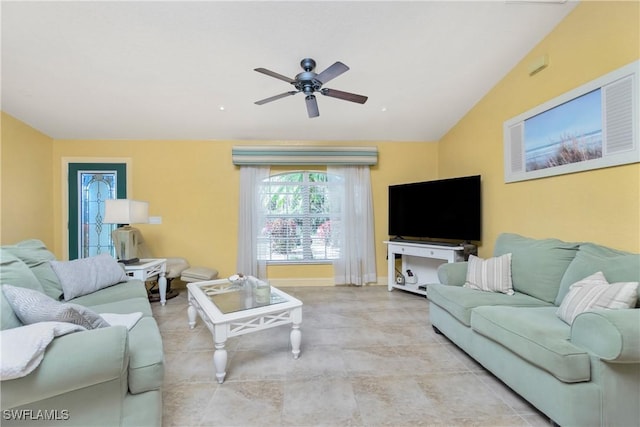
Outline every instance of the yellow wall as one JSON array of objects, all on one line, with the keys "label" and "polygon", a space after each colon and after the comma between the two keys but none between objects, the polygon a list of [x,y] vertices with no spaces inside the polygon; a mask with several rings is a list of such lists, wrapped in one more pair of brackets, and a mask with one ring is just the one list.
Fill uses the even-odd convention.
[{"label": "yellow wall", "polygon": [[52,164],[51,160],[53,140],[9,115],[2,112],[1,119],[1,151],[0,244],[11,244],[29,238],[39,238],[50,247],[54,245],[52,177]]},{"label": "yellow wall", "polygon": [[[187,258],[191,264],[216,267],[224,277],[236,272],[239,169],[231,163],[231,146],[243,143],[236,141],[110,141],[55,140],[53,151],[53,178],[55,222],[55,252],[58,257],[64,256],[65,211],[62,171],[63,159],[95,157],[118,158],[131,158],[130,197],[150,202],[150,216],[162,216],[162,225],[138,225],[155,256],[179,256]],[[386,247],[382,242],[387,239],[387,187],[391,184],[437,178],[437,143],[413,143],[389,142],[385,143],[364,143],[360,145],[377,145],[379,153],[379,164],[371,169],[374,204],[375,234],[378,275],[386,277]],[[330,266],[310,265],[306,266],[278,266],[269,269],[269,278],[287,278],[306,279],[309,284],[332,284],[333,271]],[[353,146],[359,143],[344,143]]]},{"label": "yellow wall", "polygon": [[[583,2],[536,47],[439,142],[439,168],[441,177],[476,174],[483,174],[483,245],[480,250],[481,256],[491,256],[496,236],[502,232],[513,232],[537,238],[554,237],[571,241],[591,241],[629,251],[640,252],[640,163],[508,184],[504,183],[503,148],[503,123],[507,120],[613,70],[640,58],[640,2]],[[546,53],[549,58],[549,67],[530,77],[527,68],[532,61]]]}]

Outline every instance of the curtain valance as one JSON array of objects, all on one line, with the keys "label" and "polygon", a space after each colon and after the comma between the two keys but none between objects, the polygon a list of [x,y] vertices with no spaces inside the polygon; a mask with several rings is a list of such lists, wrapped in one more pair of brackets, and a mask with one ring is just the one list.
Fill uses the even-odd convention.
[{"label": "curtain valance", "polygon": [[377,164],[377,147],[356,147],[334,146],[233,146],[232,151],[232,160],[235,165],[373,165]]}]

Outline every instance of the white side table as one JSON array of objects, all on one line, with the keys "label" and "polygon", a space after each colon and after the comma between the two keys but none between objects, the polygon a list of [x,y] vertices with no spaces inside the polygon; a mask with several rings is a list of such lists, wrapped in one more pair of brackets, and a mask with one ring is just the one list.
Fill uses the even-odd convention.
[{"label": "white side table", "polygon": [[[426,296],[426,286],[431,283],[439,283],[437,272],[439,265],[446,263],[451,263],[464,260],[464,253],[465,247],[462,245],[443,245],[423,243],[395,241],[385,241],[384,243],[388,245],[388,290],[391,291],[395,288],[419,294]],[[412,270],[417,276],[418,282],[412,284],[406,283],[401,285],[396,283],[395,278],[395,254],[401,255],[402,259],[402,273],[408,269]]]},{"label": "white side table", "polygon": [[157,259],[140,259],[140,261],[132,264],[124,265],[126,275],[133,279],[137,279],[144,282],[158,275],[158,282],[161,306],[166,305],[166,297],[167,281],[165,276],[166,270],[166,259],[162,258]]}]

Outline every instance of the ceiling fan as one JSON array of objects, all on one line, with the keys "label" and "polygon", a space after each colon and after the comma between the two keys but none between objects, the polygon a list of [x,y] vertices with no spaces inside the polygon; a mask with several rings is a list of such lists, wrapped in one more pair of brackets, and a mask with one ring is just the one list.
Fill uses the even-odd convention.
[{"label": "ceiling fan", "polygon": [[254,102],[258,105],[262,105],[288,96],[294,95],[300,92],[304,93],[309,118],[318,117],[319,113],[316,97],[313,93],[318,92],[326,96],[363,104],[367,101],[368,97],[347,92],[321,87],[326,83],[344,73],[350,68],[341,62],[336,62],[325,70],[318,74],[314,72],[316,62],[310,58],[304,58],[300,64],[304,71],[300,73],[293,79],[264,68],[257,68],[253,70],[284,81],[293,85],[297,89],[294,91],[289,91]]}]

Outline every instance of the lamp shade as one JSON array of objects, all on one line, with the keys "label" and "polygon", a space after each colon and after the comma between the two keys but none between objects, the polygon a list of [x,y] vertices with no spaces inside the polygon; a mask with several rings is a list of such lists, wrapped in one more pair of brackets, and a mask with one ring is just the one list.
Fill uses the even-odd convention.
[{"label": "lamp shade", "polygon": [[148,206],[149,206],[148,202],[126,199],[105,199],[105,215],[103,223],[108,224],[128,224],[149,223]]}]

